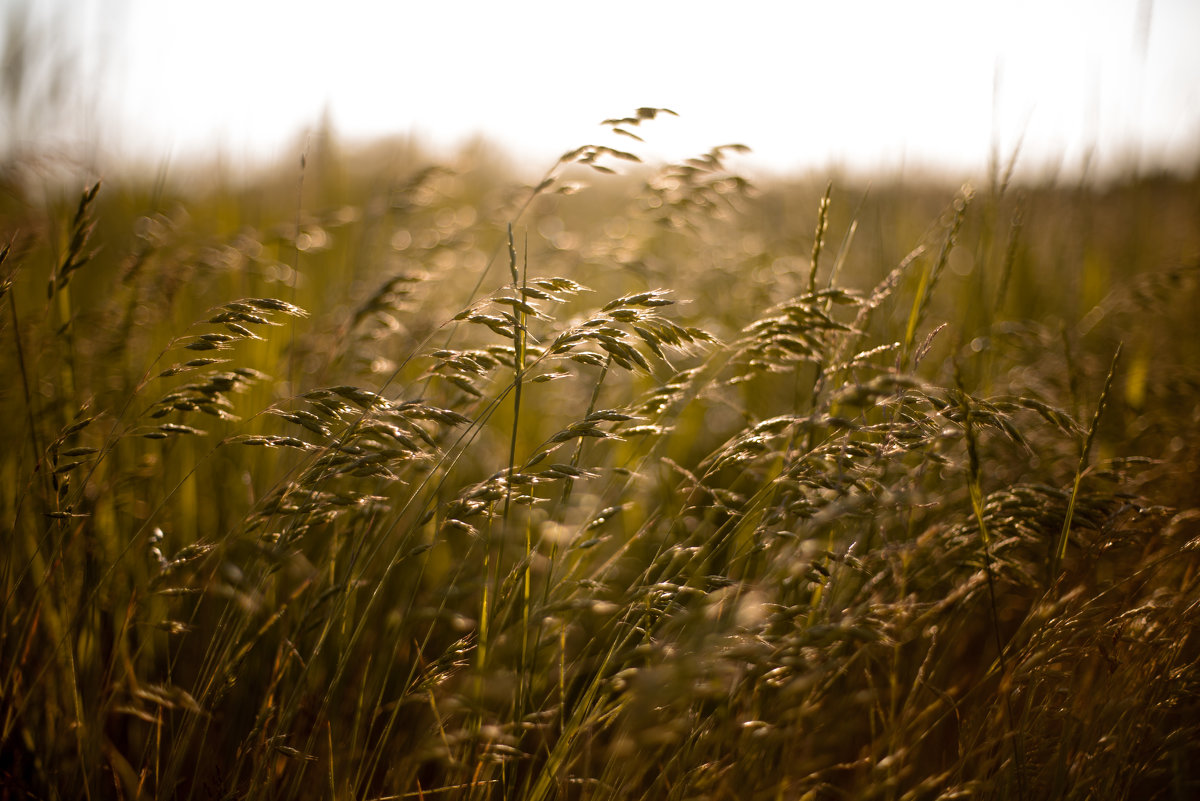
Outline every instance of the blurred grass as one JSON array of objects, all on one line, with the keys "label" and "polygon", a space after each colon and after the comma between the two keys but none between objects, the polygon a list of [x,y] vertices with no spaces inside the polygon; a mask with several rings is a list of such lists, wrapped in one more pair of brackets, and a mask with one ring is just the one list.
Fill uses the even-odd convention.
[{"label": "blurred grass", "polygon": [[[519,184],[482,144],[441,165],[404,142],[351,152],[326,135],[297,163],[246,179],[110,181],[83,194],[10,181],[1,197],[5,250],[0,518],[8,538],[2,570],[0,783],[16,797],[483,798],[1190,798],[1197,792],[1197,570],[1199,181],[1151,175],[1108,185],[945,186],[933,181],[745,180],[729,146],[676,165],[640,165],[625,144],[574,149],[531,186]],[[650,108],[609,128],[653,120]]]}]

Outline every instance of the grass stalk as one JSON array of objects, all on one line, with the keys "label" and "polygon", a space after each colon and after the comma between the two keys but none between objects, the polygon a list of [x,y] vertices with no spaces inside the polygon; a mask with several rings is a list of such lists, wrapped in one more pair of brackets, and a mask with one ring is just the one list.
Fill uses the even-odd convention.
[{"label": "grass stalk", "polygon": [[1059,579],[1062,563],[1066,556],[1071,528],[1083,478],[1087,471],[1090,455],[1099,425],[1106,406],[1119,361],[1123,343],[1119,343],[1115,351],[1092,419],[1080,448],[1080,453],[1074,476],[1062,527],[1056,542],[1049,567],[1050,582],[1054,583]]}]

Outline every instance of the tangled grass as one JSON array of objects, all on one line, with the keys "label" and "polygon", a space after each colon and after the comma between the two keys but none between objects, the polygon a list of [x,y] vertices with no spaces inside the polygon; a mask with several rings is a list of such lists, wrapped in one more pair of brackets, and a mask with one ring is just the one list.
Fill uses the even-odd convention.
[{"label": "tangled grass", "polygon": [[[515,189],[476,158],[446,168],[372,154],[370,174],[325,152],[308,162],[297,215],[295,184],[268,179],[215,192],[89,188],[68,214],[8,201],[3,268],[5,392],[0,518],[8,540],[0,570],[0,781],[11,798],[699,799],[1192,798],[1200,789],[1198,429],[1196,180],[1150,179],[1109,187],[960,190],[893,184],[867,193],[781,182],[758,189],[729,166],[740,145],[649,171],[627,150],[595,144],[570,151],[533,185]],[[623,134],[666,110],[643,109],[605,124]]]}]

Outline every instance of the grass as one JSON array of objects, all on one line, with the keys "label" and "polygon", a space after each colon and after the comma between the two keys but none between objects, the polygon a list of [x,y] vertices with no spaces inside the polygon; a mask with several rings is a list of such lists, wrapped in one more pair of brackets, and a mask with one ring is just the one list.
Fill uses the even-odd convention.
[{"label": "grass", "polygon": [[[4,440],[0,508],[7,544],[0,566],[0,783],[11,798],[693,799],[1192,798],[1200,787],[1200,644],[1195,633],[1200,542],[1196,178],[1135,178],[1105,186],[1001,185],[949,191],[933,182],[749,182],[733,168],[739,145],[649,168],[625,145],[575,148],[532,185],[516,186],[479,151],[433,166],[408,149],[342,156],[324,139],[300,168],[213,188],[115,182],[38,204],[16,183],[4,198]],[[665,110],[644,109],[605,124],[627,135]]]}]

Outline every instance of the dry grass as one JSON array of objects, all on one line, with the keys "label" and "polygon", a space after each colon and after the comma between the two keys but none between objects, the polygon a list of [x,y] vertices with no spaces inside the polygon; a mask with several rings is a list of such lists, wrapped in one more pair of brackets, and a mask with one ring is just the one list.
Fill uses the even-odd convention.
[{"label": "dry grass", "polygon": [[[210,194],[104,186],[48,216],[6,199],[3,269],[5,393],[0,518],[9,543],[0,570],[0,782],[12,797],[103,798],[1190,798],[1200,790],[1200,645],[1192,626],[1200,599],[1197,358],[1195,180],[1141,180],[1107,188],[991,187],[954,193],[922,186],[752,185],[732,168],[738,145],[651,170],[627,149],[592,144],[570,151],[533,185],[517,188],[478,161],[429,167],[402,153],[371,172],[316,151],[302,181],[266,178]],[[625,136],[666,110],[643,109],[605,124]]]}]

